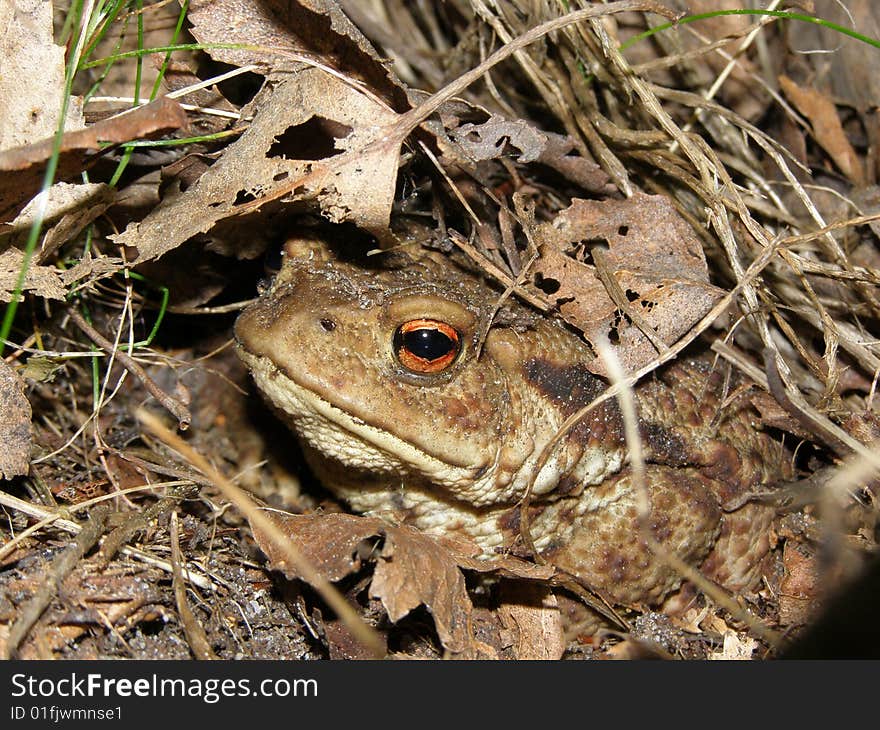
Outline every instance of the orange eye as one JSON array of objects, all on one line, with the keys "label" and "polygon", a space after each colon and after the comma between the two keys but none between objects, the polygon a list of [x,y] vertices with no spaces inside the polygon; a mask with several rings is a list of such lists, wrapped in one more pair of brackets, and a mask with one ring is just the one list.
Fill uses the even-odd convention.
[{"label": "orange eye", "polygon": [[439,373],[449,367],[455,360],[460,350],[460,335],[454,328],[444,322],[428,319],[414,319],[403,324],[395,331],[393,343],[395,355],[402,366],[415,373],[424,374]]}]

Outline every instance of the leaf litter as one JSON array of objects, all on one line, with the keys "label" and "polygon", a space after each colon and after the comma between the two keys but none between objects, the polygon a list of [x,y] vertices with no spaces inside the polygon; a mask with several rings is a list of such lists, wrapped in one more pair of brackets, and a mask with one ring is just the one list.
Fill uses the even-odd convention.
[{"label": "leaf litter", "polygon": [[[325,1],[239,3],[191,2],[188,29],[207,49],[186,66],[223,98],[219,116],[166,99],[100,122],[82,89],[88,126],[74,116],[65,126],[56,180],[90,179],[48,206],[40,247],[23,280],[23,303],[44,307],[18,319],[0,398],[10,414],[2,497],[21,531],[43,519],[35,534],[9,540],[0,605],[0,637],[22,656],[166,656],[189,639],[200,656],[357,656],[356,639],[303,585],[299,574],[255,523],[247,529],[269,561],[257,563],[234,510],[218,510],[218,493],[187,464],[139,431],[130,406],[149,398],[187,412],[192,443],[242,478],[260,498],[303,514],[266,510],[327,582],[335,583],[398,655],[517,658],[632,655],[646,646],[635,622],[630,640],[588,639],[583,606],[552,568],[511,554],[479,559],[474,548],[377,519],[340,513],[289,461],[289,437],[255,421],[239,365],[222,357],[235,302],[263,273],[255,260],[295,221],[354,225],[388,248],[415,237],[448,254],[459,248],[489,281],[581,332],[588,345],[609,338],[627,372],[645,374],[699,337],[720,355],[718,365],[746,374],[759,423],[800,440],[799,483],[786,489],[765,589],[741,598],[769,624],[792,630],[813,620],[817,603],[876,549],[876,484],[863,460],[880,436],[875,410],[877,285],[874,125],[876,55],[813,26],[804,50],[833,49],[825,54],[787,54],[783,40],[795,23],[756,23],[745,15],[680,25],[620,52],[619,44],[646,27],[644,10],[674,18],[682,3],[618,2],[581,12],[577,26],[543,7],[459,0],[442,8],[385,1],[369,9]],[[17,288],[26,237],[59,121],[17,118],[0,136],[0,204],[5,220],[0,276],[6,302]],[[703,600],[696,613],[672,613],[650,640],[659,655],[747,658],[773,651],[748,634],[739,618]],[[106,185],[125,152],[108,146],[163,135],[184,136],[188,127],[229,135],[135,157],[114,188]],[[860,489],[819,501],[806,483],[822,469],[851,470]],[[29,555],[64,524],[89,538],[40,568]],[[95,613],[74,617],[64,605],[89,604],[89,587],[104,579],[121,643]],[[214,615],[180,601],[180,566],[161,557],[178,542],[191,584],[217,601]],[[44,17],[26,18],[53,59],[46,86],[57,96],[64,82],[63,61]],[[205,263],[213,275],[176,292],[167,273],[181,260]],[[149,583],[175,572],[178,592],[139,592],[111,569]],[[69,526],[57,513],[57,499],[91,507],[94,519]],[[804,502],[838,532],[797,528]],[[122,549],[107,566],[89,551],[93,537]],[[164,499],[176,483],[202,485],[200,500]],[[248,72],[213,84],[207,68],[218,61]],[[53,380],[34,377],[24,358],[53,360]],[[871,5],[856,1],[849,11],[865,29],[877,20]],[[155,641],[143,627],[179,614]],[[193,311],[213,323],[197,336],[187,322]],[[113,497],[116,511],[102,516],[90,502]],[[817,548],[833,556],[823,584]],[[158,348],[146,330],[165,315]],[[141,210],[133,193],[139,184],[152,191]],[[744,6],[705,0],[702,12]],[[230,293],[204,307],[225,277]],[[835,4],[816,2],[816,13],[832,19]],[[272,639],[278,626],[292,627],[289,642]],[[413,33],[388,32],[392,20]],[[4,56],[20,40],[5,37]]]}]

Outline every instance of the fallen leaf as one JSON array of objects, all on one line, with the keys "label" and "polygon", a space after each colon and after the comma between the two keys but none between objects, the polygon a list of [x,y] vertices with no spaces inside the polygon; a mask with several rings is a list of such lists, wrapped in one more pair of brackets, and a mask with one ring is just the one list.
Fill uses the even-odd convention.
[{"label": "fallen leaf", "polygon": [[507,146],[515,148],[519,151],[518,160],[521,163],[533,162],[539,158],[548,141],[547,135],[524,120],[510,121],[497,114],[491,116],[489,120],[481,124],[466,123],[450,131],[450,135],[464,150],[469,157],[476,161],[495,159],[503,155]]},{"label": "fallen leaf", "polygon": [[[0,150],[26,145],[54,135],[59,125],[65,81],[65,48],[55,44],[53,38],[53,3],[30,0],[4,0],[0,5],[0,56],[3,66],[0,76],[0,108],[4,109],[0,123]],[[64,129],[73,130],[84,127],[80,98],[72,97],[69,102]]]},{"label": "fallen leaf", "polygon": [[[101,278],[122,268],[121,259],[110,257],[93,258],[88,252],[77,264],[68,269],[60,269],[53,266],[43,266],[30,263],[21,290],[49,299],[64,300],[70,285],[92,278]],[[11,248],[0,254],[0,301],[12,301],[20,272],[24,263],[24,253],[17,249]]]},{"label": "fallen leaf", "polygon": [[31,434],[31,421],[32,413],[30,404],[25,394],[25,383],[5,361],[0,360],[0,478],[8,479],[28,473],[30,458]]},{"label": "fallen leaf", "polygon": [[[316,515],[295,515],[273,511],[267,511],[268,518],[284,531],[304,557],[326,580],[335,582],[360,569],[362,561],[358,553],[359,546],[368,540],[381,535],[385,526],[380,520],[339,513]],[[254,537],[259,547],[266,555],[273,568],[282,571],[288,578],[300,578],[294,567],[288,563],[283,552],[258,529],[254,529]]]},{"label": "fallen leaf", "polygon": [[[243,3],[239,0],[193,0],[189,5],[187,17],[191,24],[191,33],[199,41],[209,46],[204,51],[216,60],[237,66],[256,65],[264,74],[302,69],[302,57],[320,60],[321,64],[364,82],[366,87],[401,106],[405,106],[405,94],[390,65],[380,57],[367,39],[342,11],[335,0],[263,0],[258,3]],[[211,48],[209,44],[241,44],[248,47],[239,49]]]},{"label": "fallen leaf", "polygon": [[458,653],[466,651],[471,644],[470,623],[472,604],[467,592],[463,575],[451,554],[438,550],[436,540],[411,528],[388,527],[385,531],[385,543],[379,557],[370,588],[370,595],[381,600],[391,620],[397,622],[415,608],[423,604],[431,613],[442,645],[451,652]]},{"label": "fallen leaf", "polygon": [[856,186],[865,185],[865,175],[861,160],[847,138],[842,126],[835,104],[824,94],[814,89],[799,86],[788,77],[781,75],[778,80],[783,93],[810,122],[814,136],[819,145],[825,150],[837,166]]},{"label": "fallen leaf", "polygon": [[366,229],[379,232],[387,230],[395,189],[400,143],[372,145],[386,136],[399,117],[378,101],[332,75],[317,69],[306,69],[262,94],[252,124],[190,188],[160,205],[139,223],[131,224],[124,233],[115,237],[116,242],[138,248],[137,263],[157,257],[196,235],[208,232],[218,221],[257,209],[266,202],[281,198],[285,201],[318,199],[324,215],[335,222],[351,221]]},{"label": "fallen leaf", "polygon": [[[44,298],[63,300],[66,294],[66,290],[61,279],[61,270],[54,267],[31,265],[27,270],[22,287],[23,291],[30,291]],[[24,264],[24,253],[17,249],[11,248],[0,254],[0,301],[9,302],[13,300],[13,292],[15,291],[20,272]]]},{"label": "fallen leaf", "polygon": [[[335,582],[360,569],[366,561],[376,563],[369,594],[382,602],[392,622],[397,622],[415,608],[424,605],[432,615],[442,644],[451,653],[485,656],[488,650],[472,636],[471,620],[473,607],[467,592],[462,569],[544,581],[556,572],[549,566],[537,566],[509,556],[500,556],[496,559],[478,559],[473,555],[480,551],[474,544],[460,539],[435,538],[407,526],[393,526],[376,518],[343,514],[294,515],[268,510],[266,515],[285,533],[300,552],[325,579]],[[252,526],[256,542],[266,555],[272,567],[280,570],[289,578],[301,578],[270,539]],[[385,538],[381,550],[375,550],[373,543],[375,538]]]},{"label": "fallen leaf", "polygon": [[517,582],[503,588],[502,601],[498,611],[501,622],[508,633],[516,658],[522,660],[555,660],[561,658],[566,647],[562,615],[556,596],[545,586]]},{"label": "fallen leaf", "polygon": [[752,660],[755,652],[759,645],[756,639],[746,635],[740,635],[729,629],[723,633],[722,651],[716,652],[710,652],[706,658],[710,660]]},{"label": "fallen leaf", "polygon": [[113,201],[115,194],[113,189],[102,183],[75,184],[60,182],[33,198],[10,225],[9,238],[11,245],[23,248],[38,210],[42,207],[43,213],[43,235],[41,245],[35,256],[37,263],[46,262],[60,246],[73,238],[88,225],[105,212]]},{"label": "fallen leaf", "polygon": [[[588,342],[604,337],[611,343],[625,369],[633,372],[657,356],[658,348],[632,320],[636,315],[663,345],[671,345],[705,315],[723,292],[708,283],[708,271],[701,244],[695,233],[664,196],[638,193],[625,200],[576,200],[551,222],[538,225],[533,233],[541,255],[530,270],[532,277],[531,286],[556,305],[565,320],[583,332]],[[597,264],[602,265],[615,282],[626,301],[615,301],[597,272]],[[587,365],[593,373],[607,375],[601,360],[597,358]]]},{"label": "fallen leaf", "polygon": [[[104,120],[86,128],[65,133],[62,138],[56,176],[56,180],[64,180],[80,173],[94,160],[104,144],[116,144],[175,130],[186,125],[186,114],[177,102],[165,97],[121,115]],[[11,220],[41,188],[46,164],[53,154],[54,138],[47,138],[30,144],[0,151],[0,173],[14,173],[0,175],[0,223]]]}]

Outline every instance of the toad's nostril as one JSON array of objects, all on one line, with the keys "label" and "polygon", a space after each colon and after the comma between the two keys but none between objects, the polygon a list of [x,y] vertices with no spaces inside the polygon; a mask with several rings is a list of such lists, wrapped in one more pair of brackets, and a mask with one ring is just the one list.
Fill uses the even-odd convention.
[{"label": "toad's nostril", "polygon": [[331,332],[336,329],[336,324],[333,320],[324,318],[320,320],[320,326],[327,332]]}]

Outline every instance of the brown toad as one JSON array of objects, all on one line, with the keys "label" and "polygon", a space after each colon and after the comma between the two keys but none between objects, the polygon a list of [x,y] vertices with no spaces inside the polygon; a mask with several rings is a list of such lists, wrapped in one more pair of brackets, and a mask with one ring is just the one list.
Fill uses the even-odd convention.
[{"label": "brown toad", "polygon": [[[634,489],[617,401],[607,400],[575,427],[536,476],[537,458],[565,418],[593,400],[607,385],[585,367],[593,356],[588,346],[564,326],[511,301],[488,328],[499,295],[440,255],[345,258],[324,244],[302,239],[287,242],[283,267],[269,289],[239,317],[235,329],[239,352],[262,392],[294,429],[317,476],[356,511],[404,521],[430,533],[466,535],[488,552],[512,547],[519,539],[518,504],[533,480],[530,533],[539,552],[617,602],[630,605],[657,602],[680,584],[680,577],[651,553],[640,537]],[[655,537],[685,560],[734,591],[755,582],[773,510],[750,502],[725,512],[756,486],[779,477],[787,461],[782,446],[756,428],[744,398],[721,408],[722,379],[706,362],[690,361],[667,367],[635,388],[652,505],[651,528]]]}]

